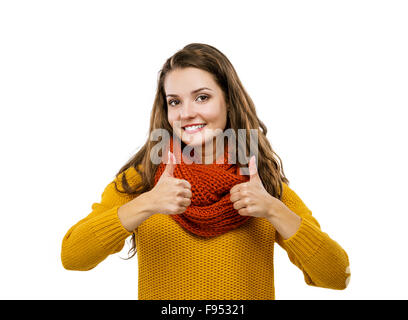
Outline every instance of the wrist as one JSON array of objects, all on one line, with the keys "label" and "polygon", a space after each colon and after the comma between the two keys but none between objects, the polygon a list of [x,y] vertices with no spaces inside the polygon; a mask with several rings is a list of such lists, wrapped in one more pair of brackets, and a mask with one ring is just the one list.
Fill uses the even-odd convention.
[{"label": "wrist", "polygon": [[282,215],[285,214],[286,210],[289,210],[284,203],[280,201],[276,201],[276,199],[273,199],[273,200],[269,202],[268,209],[266,215],[267,220],[276,219]]},{"label": "wrist", "polygon": [[285,205],[283,203],[277,208],[273,209],[269,211],[267,219],[275,228],[278,233],[286,240],[292,237],[299,229],[301,224],[302,218],[291,210]]},{"label": "wrist", "polygon": [[137,208],[137,212],[141,215],[145,216],[147,218],[154,214],[156,212],[155,211],[152,205],[154,202],[151,200],[149,191],[141,194],[134,199],[135,203],[134,202],[134,207]]},{"label": "wrist", "polygon": [[118,208],[118,215],[119,219],[124,227],[128,232],[133,232],[139,225],[152,216],[154,212],[150,208],[148,198],[144,193],[132,200],[126,203]]}]

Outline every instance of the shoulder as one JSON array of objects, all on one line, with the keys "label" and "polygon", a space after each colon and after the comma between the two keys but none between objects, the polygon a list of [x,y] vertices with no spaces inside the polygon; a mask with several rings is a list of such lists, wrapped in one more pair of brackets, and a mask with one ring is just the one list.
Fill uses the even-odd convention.
[{"label": "shoulder", "polygon": [[283,182],[282,183],[282,199],[287,198],[291,198],[293,196],[293,192],[294,192],[289,186],[287,183]]},{"label": "shoulder", "polygon": [[303,211],[310,212],[310,211],[298,194],[290,187],[286,183],[282,182],[282,187],[283,191],[282,194],[282,200],[280,200],[292,210],[295,211]]},{"label": "shoulder", "polygon": [[282,198],[291,199],[298,197],[294,190],[290,187],[289,186],[287,183],[283,182],[282,183]]},{"label": "shoulder", "polygon": [[107,207],[112,207],[116,205],[120,205],[125,203],[133,199],[136,195],[128,194],[126,193],[123,187],[124,176],[129,186],[133,188],[136,185],[141,181],[141,176],[134,167],[130,167],[116,176],[105,188],[102,194],[102,203]]},{"label": "shoulder", "polygon": [[[127,182],[131,187],[132,187],[140,183],[142,178],[141,177],[140,173],[137,171],[135,167],[131,166],[116,176],[115,177],[114,181],[110,182],[112,183],[116,183],[119,189],[119,186],[123,191],[123,182],[125,178]],[[138,165],[138,170],[140,171],[142,167],[140,166],[142,165]]]}]

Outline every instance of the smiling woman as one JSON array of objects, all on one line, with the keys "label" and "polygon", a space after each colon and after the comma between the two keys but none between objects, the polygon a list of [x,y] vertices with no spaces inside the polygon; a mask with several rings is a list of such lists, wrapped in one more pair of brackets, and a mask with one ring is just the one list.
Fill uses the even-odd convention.
[{"label": "smiling woman", "polygon": [[[61,257],[63,266],[70,270],[89,270],[95,267],[109,255],[120,252],[127,237],[132,236],[132,257],[138,252],[138,299],[156,300],[203,299],[269,300],[275,298],[273,254],[275,242],[285,249],[291,262],[301,270],[308,285],[336,289],[345,289],[350,279],[348,255],[339,244],[322,231],[318,222],[298,195],[290,188],[279,157],[273,150],[266,136],[267,128],[257,115],[254,104],[244,88],[234,68],[226,56],[213,46],[192,42],[167,59],[160,72],[150,120],[149,138],[156,129],[168,131],[172,137],[165,142],[174,153],[161,152],[162,162],[158,164],[151,161],[152,150],[161,142],[150,138],[144,145],[117,173],[115,179],[106,186],[100,202],[92,204],[92,212],[69,229],[62,241]],[[224,144],[224,156],[244,151],[249,170],[249,175],[241,174],[247,163],[226,163],[226,156],[221,163],[215,162],[216,151],[205,153],[206,161],[202,164],[186,163],[173,147],[200,146],[216,141],[219,133],[232,131],[238,135],[238,130],[244,130],[247,134],[244,139],[238,139],[237,147]],[[251,154],[251,129],[258,134],[257,155]]]},{"label": "smiling woman", "polygon": [[[195,146],[199,144],[203,145],[203,151],[205,144],[212,140],[215,146],[216,132],[223,132],[226,126],[227,120],[227,109],[224,97],[223,91],[218,85],[210,73],[196,68],[189,67],[181,69],[176,69],[168,73],[164,84],[166,97],[177,97],[177,99],[169,99],[167,103],[168,107],[168,119],[173,131],[186,145]],[[207,158],[211,159],[210,164],[214,161],[214,154],[203,154],[202,163],[208,163]],[[176,105],[172,104],[177,101]]]}]

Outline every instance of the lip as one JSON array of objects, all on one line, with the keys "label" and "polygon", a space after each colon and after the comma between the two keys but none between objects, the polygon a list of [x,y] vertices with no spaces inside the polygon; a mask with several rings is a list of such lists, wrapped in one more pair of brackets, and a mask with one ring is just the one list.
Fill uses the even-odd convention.
[{"label": "lip", "polygon": [[[207,126],[206,125],[205,123],[204,126],[200,128],[198,128],[194,130],[189,131],[185,130],[185,127],[193,126],[191,125],[187,125],[189,126],[182,127],[183,131],[189,134],[192,134],[200,131]],[[195,125],[201,125],[199,124],[192,124]]]},{"label": "lip", "polygon": [[181,127],[184,129],[186,127],[198,125],[200,125],[204,124],[205,126],[205,123],[192,123],[194,124],[189,124]]}]

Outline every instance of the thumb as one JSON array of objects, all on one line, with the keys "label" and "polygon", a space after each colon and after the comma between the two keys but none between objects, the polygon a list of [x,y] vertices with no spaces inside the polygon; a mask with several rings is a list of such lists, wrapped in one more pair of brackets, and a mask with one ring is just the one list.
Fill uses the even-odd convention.
[{"label": "thumb", "polygon": [[167,164],[163,173],[164,174],[168,176],[173,176],[174,172],[175,162],[175,156],[169,151],[168,150]]},{"label": "thumb", "polygon": [[253,181],[262,183],[258,173],[257,167],[255,161],[255,155],[253,155],[250,159],[249,163],[249,167],[250,181]]}]

